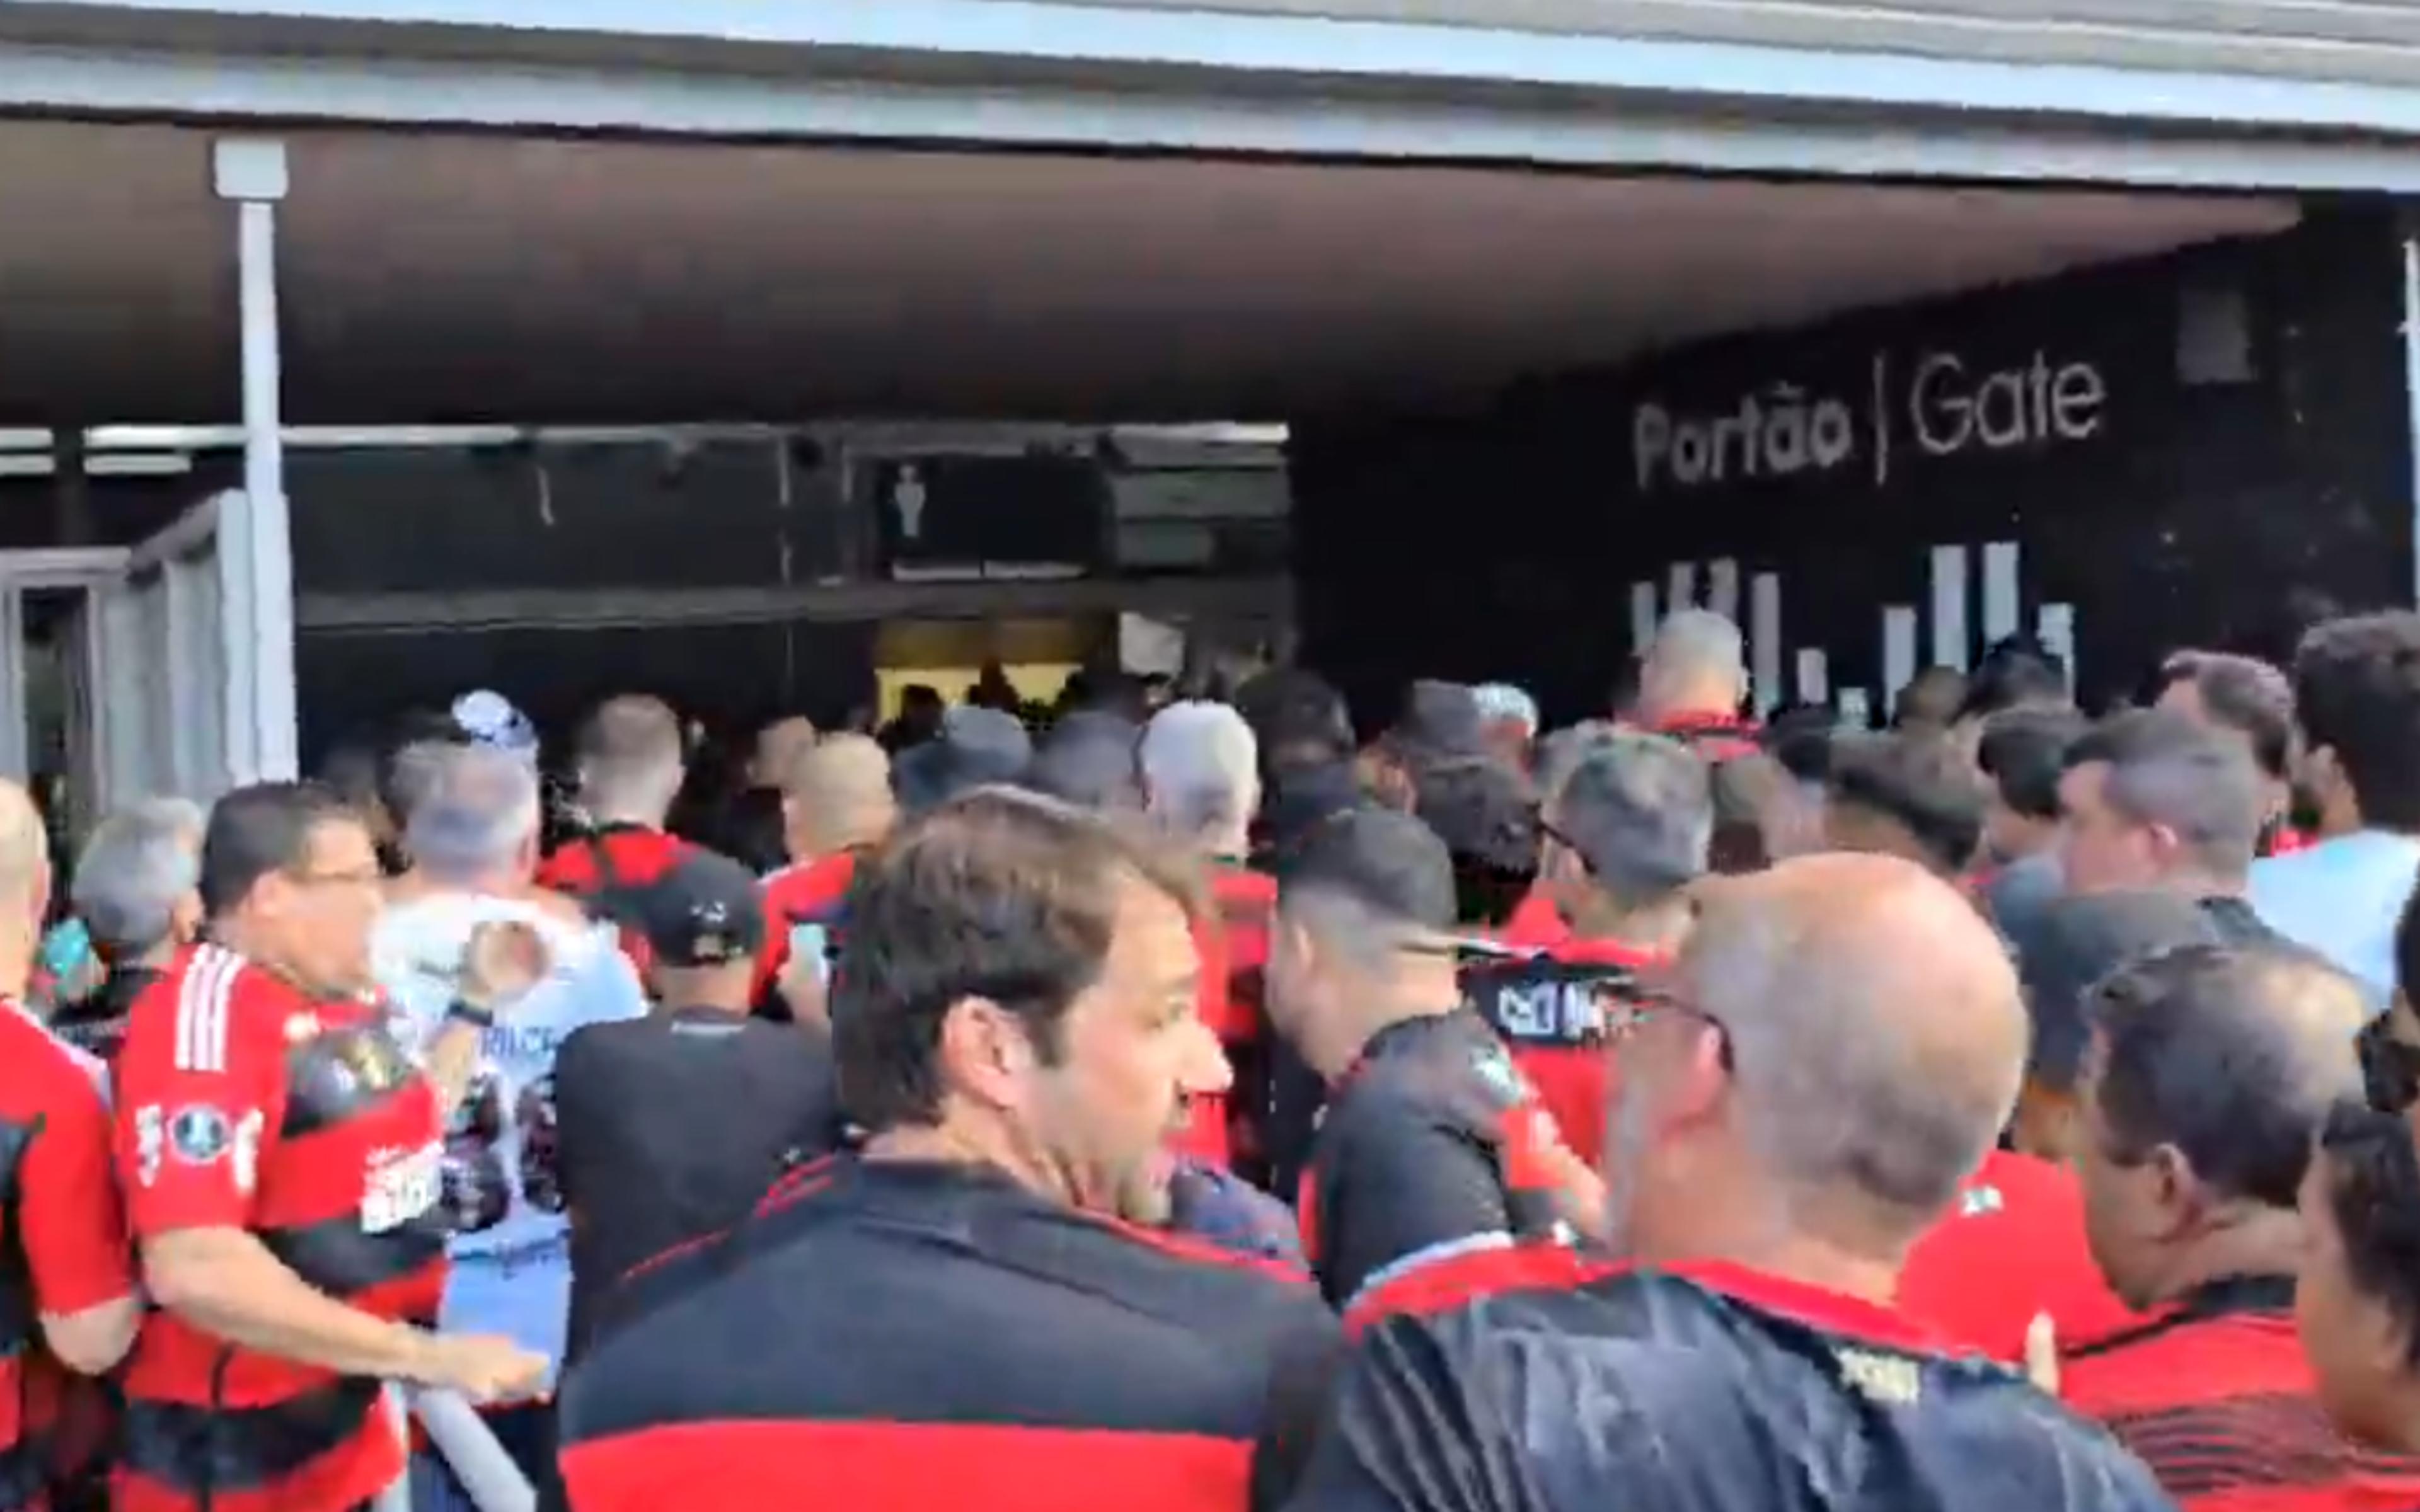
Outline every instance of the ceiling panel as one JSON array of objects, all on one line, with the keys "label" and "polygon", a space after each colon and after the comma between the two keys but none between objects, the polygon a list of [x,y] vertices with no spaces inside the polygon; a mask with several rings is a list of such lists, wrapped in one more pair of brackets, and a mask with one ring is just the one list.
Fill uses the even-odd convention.
[{"label": "ceiling panel", "polygon": [[[1610,360],[1660,343],[2002,281],[2291,223],[2290,205],[2242,199],[1549,175],[1478,169],[996,155],[331,132],[295,137],[292,191],[279,221],[289,417],[298,422],[797,418],[835,412],[1112,417],[1280,414],[1361,398],[1409,399],[1479,393],[1522,373]],[[206,138],[176,129],[0,124],[0,417],[226,420],[235,405],[232,216],[208,195]]]}]

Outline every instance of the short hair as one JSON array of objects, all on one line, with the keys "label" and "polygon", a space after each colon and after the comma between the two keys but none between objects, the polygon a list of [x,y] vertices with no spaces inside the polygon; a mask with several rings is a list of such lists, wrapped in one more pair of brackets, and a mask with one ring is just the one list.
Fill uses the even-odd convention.
[{"label": "short hair", "polygon": [[2398,915],[2393,938],[2393,949],[2396,977],[2395,986],[2415,1006],[2420,1006],[2420,887],[2416,887],[2412,894],[2407,899]]},{"label": "short hair", "polygon": [[2068,769],[2098,764],[2108,767],[2103,790],[2107,803],[2136,824],[2163,825],[2174,831],[2203,867],[2229,877],[2246,872],[2256,853],[2263,818],[2257,769],[2239,743],[2180,713],[2141,708],[2111,716],[2072,742],[2065,755]]},{"label": "short hair", "polygon": [[2365,824],[2400,831],[2420,830],[2420,615],[2397,611],[2332,621],[2309,630],[2297,649],[2293,671],[2296,712],[2311,748],[2331,748],[2354,793]]},{"label": "short hair", "polygon": [[178,797],[146,798],[106,816],[92,831],[75,863],[70,901],[105,959],[128,960],[147,952],[169,938],[176,904],[197,887],[200,874],[199,842],[206,822],[199,807]]},{"label": "short hair", "polygon": [[1947,739],[1930,731],[1841,738],[1834,743],[1825,789],[1831,800],[1877,814],[1902,825],[1942,872],[1960,873],[1971,863],[1981,837],[1984,813],[1983,794],[1972,768]]},{"label": "short hair", "polygon": [[926,811],[861,863],[849,903],[848,927],[830,1004],[840,1091],[847,1116],[869,1131],[932,1123],[940,1116],[945,1091],[938,1057],[943,1026],[954,1008],[969,998],[985,998],[1020,1018],[1046,1064],[1063,1054],[1059,1030],[1071,1003],[1097,980],[1112,941],[1122,887],[1139,882],[1198,913],[1197,881],[1187,864],[1135,828],[1040,795],[995,787],[976,790]]},{"label": "short hair", "polygon": [[1025,782],[1038,792],[1078,807],[1106,811],[1125,811],[1140,809],[1144,798],[1137,764],[1138,730],[1134,722],[1120,715],[1093,708],[1078,708],[1061,717],[1036,748]]},{"label": "short hair", "polygon": [[1311,764],[1348,758],[1355,750],[1355,731],[1345,699],[1331,684],[1305,669],[1279,668],[1255,675],[1235,691],[1235,705],[1254,733],[1264,760],[1272,767]]},{"label": "short hair", "polygon": [[313,834],[329,823],[362,824],[359,813],[334,791],[315,782],[260,782],[230,790],[213,804],[204,834],[197,885],[206,914],[214,919],[226,918],[244,903],[261,879],[275,872],[293,872],[304,864]]},{"label": "short hair", "polygon": [[1989,717],[1983,724],[1977,763],[1993,783],[2003,804],[2020,815],[2038,820],[2056,820],[2060,815],[2059,781],[2066,769],[2068,751],[2088,728],[2083,717],[2073,710],[2022,706]]},{"label": "short hair", "polygon": [[2420,1159],[2409,1125],[2399,1117],[2382,1114],[2351,1100],[2342,1100],[2331,1109],[2319,1134],[2319,1146],[2326,1157],[2326,1196],[2342,1242],[2348,1273],[2356,1288],[2386,1308],[2402,1328],[2405,1365],[2420,1368]]},{"label": "short hair", "polygon": [[613,789],[637,780],[653,780],[678,769],[685,756],[681,722],[669,705],[652,696],[624,695],[610,699],[594,709],[579,727],[574,739],[575,763],[583,781]]},{"label": "short hair", "polygon": [[1646,660],[1654,665],[1684,668],[1709,674],[1745,675],[1745,643],[1740,628],[1732,620],[1711,609],[1690,608],[1674,610],[1663,620],[1646,654]]},{"label": "short hair", "polygon": [[2363,994],[2358,983],[2319,957],[2295,947],[2197,944],[2159,952],[2118,971],[2094,990],[2088,1007],[2101,1052],[2095,1097],[2111,1160],[2136,1165],[2161,1145],[2175,1148],[2190,1163],[2197,1180],[2221,1196],[2293,1209],[2316,1134],[2335,1101],[2363,1091],[2358,1057],[2350,1035],[2319,1034],[2284,1007],[2313,994],[2343,995],[2356,1019]]},{"label": "short hair", "polygon": [[1542,798],[1550,799],[1584,758],[1616,735],[1623,727],[1609,719],[1588,719],[1549,733],[1538,742],[1532,763],[1534,786]]},{"label": "short hair", "polygon": [[1893,717],[1894,727],[1902,729],[1945,728],[1955,719],[1964,701],[1967,686],[1965,675],[1954,668],[1935,665],[1919,669],[1897,697]]},{"label": "short hair", "polygon": [[397,718],[381,751],[377,795],[390,817],[399,825],[417,800],[418,785],[425,777],[425,748],[439,745],[470,745],[472,737],[448,712],[432,710],[410,710]]},{"label": "short hair", "polygon": [[437,746],[423,748],[426,781],[412,810],[403,817],[407,844],[413,860],[440,878],[466,878],[508,864],[539,829],[543,816],[538,776],[527,758],[512,751],[483,746]]},{"label": "short hair", "polygon": [[1258,746],[1250,728],[1234,709],[1223,703],[1187,700],[1171,704],[1155,716],[1143,730],[1136,755],[1154,808],[1173,831],[1191,837],[1248,822],[1258,770]]},{"label": "short hair", "polygon": [[2253,656],[2188,649],[2172,655],[2160,668],[2159,692],[2183,682],[2195,686],[2205,712],[2213,722],[2246,735],[2261,772],[2279,781],[2289,777],[2295,728],[2294,696],[2291,683],[2280,668]]},{"label": "short hair", "polygon": [[1586,751],[1552,803],[1553,832],[1580,855],[1596,885],[1624,906],[1642,907],[1666,898],[1704,874],[1714,824],[1714,797],[1706,764],[1679,741],[1626,731]]},{"label": "short hair", "polygon": [[1833,747],[1841,733],[1838,715],[1825,706],[1802,704],[1780,711],[1765,727],[1759,743],[1794,779],[1806,783],[1823,783],[1829,775]]},{"label": "short hair", "polygon": [[2040,704],[2066,704],[2070,698],[2066,669],[2062,661],[2037,641],[2022,636],[2010,636],[1991,645],[1968,678],[1957,713],[1957,720],[1978,719],[2012,708]]}]

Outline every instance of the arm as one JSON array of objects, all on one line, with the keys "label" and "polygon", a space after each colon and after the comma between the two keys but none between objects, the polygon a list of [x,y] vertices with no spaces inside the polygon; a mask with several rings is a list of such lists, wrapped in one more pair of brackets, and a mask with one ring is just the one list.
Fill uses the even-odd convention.
[{"label": "arm", "polygon": [[1260,1512],[1281,1507],[1304,1472],[1343,1357],[1342,1343],[1335,1319],[1306,1291],[1303,1321],[1278,1340],[1264,1419],[1254,1446],[1250,1478],[1250,1506]]},{"label": "arm", "polygon": [[1371,1283],[1429,1253],[1446,1253],[1476,1243],[1511,1243],[1512,1225],[1494,1156],[1476,1137],[1407,1112],[1391,1113],[1358,1124],[1324,1187],[1320,1271],[1325,1293],[1341,1307]]},{"label": "arm", "polygon": [[157,1303],[196,1326],[242,1348],[349,1375],[391,1377],[427,1384],[439,1381],[434,1335],[365,1313],[317,1291],[273,1257],[254,1235],[237,1227],[181,1227],[147,1238],[143,1246],[144,1273]]},{"label": "arm", "polygon": [[107,1109],[97,1088],[70,1071],[62,1070],[42,1126],[27,1149],[21,1174],[20,1223],[42,1334],[53,1353],[71,1368],[87,1375],[101,1375],[117,1365],[132,1343],[140,1317],[122,1198],[111,1169],[111,1138]]}]

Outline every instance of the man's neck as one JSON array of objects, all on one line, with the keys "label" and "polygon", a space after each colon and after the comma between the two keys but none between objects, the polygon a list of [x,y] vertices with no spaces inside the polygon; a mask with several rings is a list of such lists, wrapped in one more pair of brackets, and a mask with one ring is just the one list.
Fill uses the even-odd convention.
[{"label": "man's neck", "polygon": [[594,829],[622,827],[653,830],[661,829],[665,816],[660,812],[651,812],[645,805],[613,805],[591,801],[582,805]]},{"label": "man's neck", "polygon": [[1685,689],[1674,697],[1644,712],[1649,725],[1655,728],[1694,725],[1732,723],[1738,719],[1737,700],[1720,689]]},{"label": "man's neck", "polygon": [[1631,1256],[1643,1264],[1677,1266],[1692,1262],[1717,1262],[1886,1307],[1895,1304],[1903,1255],[1879,1256],[1799,1230],[1782,1216],[1783,1210],[1776,1206],[1769,1222],[1747,1222],[1744,1207],[1739,1218],[1729,1220],[1701,1207],[1695,1221],[1672,1243],[1637,1242]]},{"label": "man's neck", "polygon": [[863,1159],[876,1163],[908,1163],[989,1168],[1001,1172],[1036,1194],[1053,1201],[1080,1206],[1069,1184],[1047,1160],[1021,1148],[1021,1141],[947,1122],[941,1124],[899,1126],[870,1136],[862,1147]]},{"label": "man's neck", "polygon": [[2248,876],[2241,874],[2231,877],[2202,870],[2187,868],[2172,872],[2163,881],[2165,890],[2193,902],[2214,899],[2245,897],[2248,890]]},{"label": "man's neck", "polygon": [[1362,1057],[1370,1043],[1388,1028],[1416,1020],[1441,1017],[1460,1010],[1463,1002],[1449,962],[1438,962],[1445,968],[1441,980],[1436,973],[1418,970],[1395,981],[1372,985],[1357,997],[1359,1011],[1352,1012],[1334,1041],[1307,1057],[1325,1079],[1333,1082],[1346,1074]]},{"label": "man's neck", "polygon": [[2299,1215],[2291,1210],[2257,1209],[2214,1230],[2170,1258],[2163,1269],[2156,1301],[2168,1303],[2211,1282],[2239,1277],[2295,1274],[2305,1240]]},{"label": "man's neck", "polygon": [[1650,952],[1677,949],[1692,921],[1689,906],[1685,902],[1664,903],[1632,910],[1601,892],[1592,892],[1574,913],[1570,921],[1575,934],[1578,939],[1604,941]]}]

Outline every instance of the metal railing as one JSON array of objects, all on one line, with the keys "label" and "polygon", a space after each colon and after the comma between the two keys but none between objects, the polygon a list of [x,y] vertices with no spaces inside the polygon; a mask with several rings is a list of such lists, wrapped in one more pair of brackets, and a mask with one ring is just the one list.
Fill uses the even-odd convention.
[{"label": "metal railing", "polygon": [[[469,1402],[457,1393],[389,1386],[386,1405],[398,1433],[408,1443],[409,1421],[416,1416],[433,1450],[449,1467],[477,1512],[535,1512],[537,1497],[534,1487]],[[374,1504],[376,1512],[413,1512],[409,1462],[404,1473],[382,1492]]]}]

